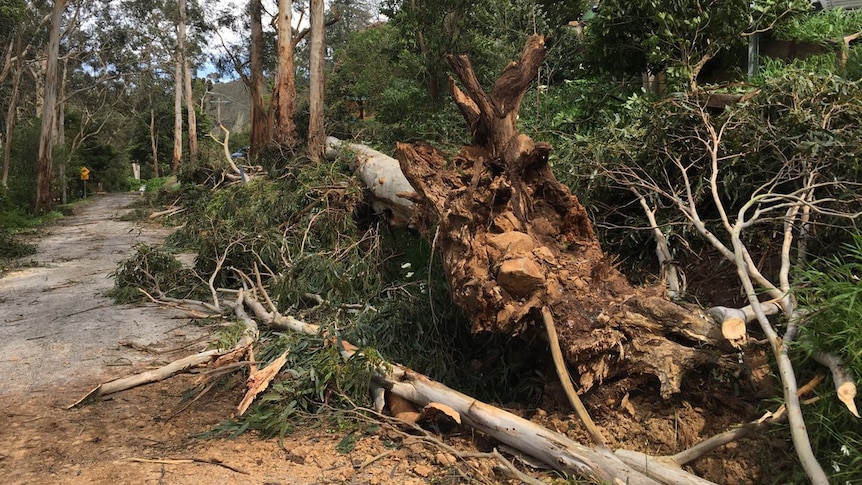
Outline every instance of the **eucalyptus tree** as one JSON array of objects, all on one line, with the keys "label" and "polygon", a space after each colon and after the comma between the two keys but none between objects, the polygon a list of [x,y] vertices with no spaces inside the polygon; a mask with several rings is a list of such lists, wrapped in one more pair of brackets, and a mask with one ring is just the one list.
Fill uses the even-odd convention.
[{"label": "eucalyptus tree", "polygon": [[325,53],[324,4],[323,0],[311,0],[311,13],[310,17],[311,25],[310,56],[310,82],[309,103],[310,115],[308,133],[308,150],[310,158],[316,162],[321,162],[324,153],[325,137],[324,118],[323,114],[324,108],[324,61]]},{"label": "eucalyptus tree", "polygon": [[183,86],[184,98],[187,112],[189,148],[189,156],[190,160],[193,164],[197,161],[198,153],[198,144],[196,128],[195,103],[193,101],[191,72],[187,36],[187,0],[177,0],[178,12],[178,16],[176,24],[177,38],[177,57],[181,60],[182,68]]},{"label": "eucalyptus tree", "polygon": [[25,41],[27,25],[32,25],[33,14],[28,14],[27,4],[22,0],[0,0],[0,44],[2,44],[2,67],[0,67],[0,88],[6,78],[11,75],[11,91],[6,97],[8,103],[5,121],[5,130],[0,136],[0,145],[3,149],[2,175],[0,175],[0,185],[3,189],[7,187],[11,154],[11,143],[17,115],[17,103],[21,85],[21,80],[24,69],[23,58],[31,43]]},{"label": "eucalyptus tree", "polygon": [[58,66],[60,35],[63,19],[63,14],[66,4],[66,0],[55,0],[51,13],[50,32],[45,65],[45,81],[43,95],[41,130],[37,163],[37,180],[35,206],[36,212],[47,212],[52,206],[53,160],[53,135],[56,113],[55,109],[59,79]]},{"label": "eucalyptus tree", "polygon": [[264,96],[264,38],[262,16],[263,18],[263,6],[261,0],[251,0],[249,3],[250,33],[250,74],[248,84],[251,102],[251,132],[250,149],[252,157],[256,156],[263,147],[271,138],[271,128]]},{"label": "eucalyptus tree", "polygon": [[297,141],[296,125],[294,118],[296,110],[296,74],[294,56],[296,44],[298,37],[294,35],[293,22],[293,6],[291,1],[281,0],[278,5],[278,11],[276,20],[277,34],[277,70],[269,110],[271,121],[273,140],[280,145],[291,146],[295,145]]}]

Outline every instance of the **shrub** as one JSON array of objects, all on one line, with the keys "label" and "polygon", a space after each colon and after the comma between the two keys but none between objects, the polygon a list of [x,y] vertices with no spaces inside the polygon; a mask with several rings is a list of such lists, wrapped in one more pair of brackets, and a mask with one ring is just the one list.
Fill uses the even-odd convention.
[{"label": "shrub", "polygon": [[[862,376],[862,283],[862,232],[853,236],[851,243],[844,245],[844,253],[818,263],[806,270],[797,285],[800,305],[807,313],[797,345],[799,350],[808,354],[826,351],[833,352],[842,358],[846,369],[856,377]],[[806,420],[817,456],[826,463],[833,483],[851,483],[855,479],[862,476],[862,429],[859,425],[859,419],[852,416],[844,405],[837,400],[832,386],[820,386],[822,393],[817,404],[806,409]]]}]

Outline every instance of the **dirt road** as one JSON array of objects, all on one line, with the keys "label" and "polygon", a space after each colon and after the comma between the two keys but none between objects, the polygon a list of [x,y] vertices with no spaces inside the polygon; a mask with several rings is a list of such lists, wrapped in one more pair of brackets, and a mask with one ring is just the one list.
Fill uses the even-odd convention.
[{"label": "dirt road", "polygon": [[109,276],[119,261],[133,253],[135,244],[160,242],[169,232],[155,226],[143,228],[130,222],[118,221],[117,217],[137,196],[121,194],[99,197],[81,209],[79,214],[62,220],[36,241],[39,252],[30,258],[26,268],[11,272],[0,279],[0,341],[4,350],[0,362],[0,396],[51,396],[62,390],[84,391],[101,379],[115,375],[151,357],[121,346],[118,342],[132,342],[152,346],[169,340],[173,342],[203,337],[204,332],[179,314],[172,314],[162,309],[127,305],[115,306],[104,294],[114,285]]},{"label": "dirt road", "polygon": [[[39,251],[21,268],[0,277],[0,395],[4,407],[0,415],[0,482],[19,484],[67,483],[72,484],[171,484],[256,483],[279,484],[328,483],[423,483],[447,470],[430,466],[434,458],[422,444],[390,448],[397,436],[384,433],[363,435],[351,453],[337,453],[336,446],[345,434],[330,431],[325,423],[313,430],[300,431],[288,437],[282,449],[274,440],[262,441],[248,433],[235,440],[200,440],[193,437],[226,418],[241,396],[242,385],[214,390],[182,413],[175,414],[192,377],[181,377],[119,394],[110,399],[79,409],[65,409],[102,381],[135,373],[206,348],[208,332],[181,314],[149,306],[115,306],[104,294],[113,285],[109,275],[119,261],[132,253],[134,244],[160,242],[167,234],[167,230],[117,220],[137,194],[98,196],[72,217],[64,218],[35,241]],[[171,352],[146,352],[120,344],[128,341],[155,349],[181,349]],[[387,457],[358,468],[361,463],[383,453]],[[220,460],[233,468],[211,463]]]}]

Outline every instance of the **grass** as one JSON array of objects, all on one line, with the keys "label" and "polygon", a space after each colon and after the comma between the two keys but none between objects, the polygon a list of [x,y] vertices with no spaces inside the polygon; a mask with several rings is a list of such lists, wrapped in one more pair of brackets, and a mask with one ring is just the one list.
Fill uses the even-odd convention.
[{"label": "grass", "polygon": [[[806,270],[798,284],[797,294],[802,308],[808,312],[796,349],[806,354],[826,351],[835,353],[843,359],[846,369],[857,378],[862,376],[862,272],[862,234],[856,234],[841,254],[830,259],[819,262]],[[836,397],[832,385],[818,387],[820,400],[815,404],[805,408],[805,415],[815,454],[823,464],[833,483],[850,483],[862,476],[862,427],[859,422]],[[811,363],[812,368],[818,364]]]}]

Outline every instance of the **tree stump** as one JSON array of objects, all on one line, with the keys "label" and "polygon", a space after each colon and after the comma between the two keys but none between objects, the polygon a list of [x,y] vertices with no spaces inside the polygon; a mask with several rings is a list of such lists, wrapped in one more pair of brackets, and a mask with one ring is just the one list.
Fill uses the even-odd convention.
[{"label": "tree stump", "polygon": [[472,142],[451,159],[427,144],[398,144],[397,155],[402,171],[417,193],[401,195],[417,203],[412,223],[430,237],[435,232],[454,300],[471,319],[473,332],[493,331],[516,335],[542,322],[541,309],[546,306],[553,312],[566,362],[579,373],[579,383],[583,391],[615,375],[648,374],[658,377],[663,397],[677,392],[686,369],[718,360],[716,352],[704,349],[703,344],[723,345],[720,328],[699,309],[680,306],[663,298],[661,289],[633,287],[603,252],[585,209],[567,187],[556,180],[547,159],[553,147],[518,132],[517,121],[520,104],[546,54],[543,36],[531,35],[519,59],[508,64],[488,94],[480,84],[467,56],[449,56],[450,63],[463,89],[450,76],[450,86],[456,103],[471,132]]}]

